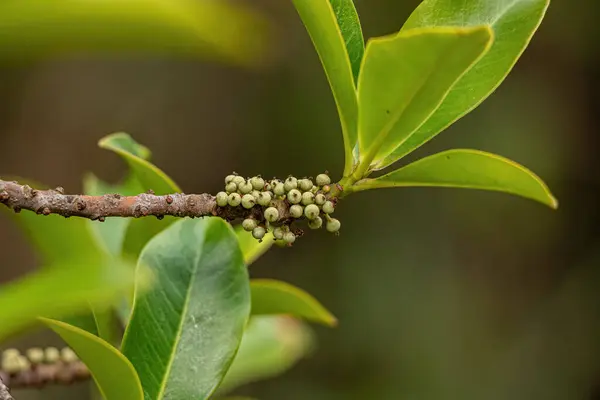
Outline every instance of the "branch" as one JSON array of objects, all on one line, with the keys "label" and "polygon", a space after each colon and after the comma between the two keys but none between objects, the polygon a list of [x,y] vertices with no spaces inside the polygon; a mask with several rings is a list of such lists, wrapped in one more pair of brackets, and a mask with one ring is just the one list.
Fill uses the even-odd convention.
[{"label": "branch", "polygon": [[[25,185],[21,185],[17,182],[0,180],[0,202],[18,213],[22,210],[29,210],[42,215],[56,214],[67,218],[72,216],[86,218],[102,222],[108,217],[130,217],[137,218],[149,216],[154,216],[161,220],[164,216],[185,217],[194,217],[215,216],[231,221],[252,216],[258,220],[264,219],[260,207],[245,209],[241,207],[221,207],[217,206],[215,197],[209,194],[187,194],[179,193],[160,196],[150,192],[134,196],[122,196],[118,194],[110,194],[101,196],[71,195],[65,194],[62,188],[47,190],[37,190]],[[273,204],[278,210],[282,221],[290,218],[288,203],[284,200],[274,200]]]},{"label": "branch", "polygon": [[0,371],[0,396],[0,400],[13,400],[9,393],[7,398],[2,389],[7,392],[7,387],[2,384],[2,382],[14,389],[24,389],[41,388],[49,384],[59,384],[68,385],[77,382],[89,380],[91,376],[89,371],[82,361],[77,361],[67,363],[61,361],[51,364],[45,364],[33,365],[29,368],[15,373],[10,374],[5,371]]},{"label": "branch", "polygon": [[9,388],[5,385],[4,381],[4,377],[0,374],[0,400],[14,400],[14,399],[10,393],[10,392]]}]

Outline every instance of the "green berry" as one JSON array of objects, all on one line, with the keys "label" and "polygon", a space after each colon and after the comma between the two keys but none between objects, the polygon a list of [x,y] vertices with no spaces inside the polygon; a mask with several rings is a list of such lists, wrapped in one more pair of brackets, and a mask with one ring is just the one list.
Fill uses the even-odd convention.
[{"label": "green berry", "polygon": [[327,214],[331,214],[333,213],[335,208],[333,202],[329,201],[327,201],[323,204],[322,208],[323,212]]},{"label": "green berry", "polygon": [[281,196],[285,195],[286,190],[285,189],[285,185],[282,183],[277,183],[273,188],[274,195]]},{"label": "green berry", "polygon": [[245,179],[241,176],[236,175],[233,179],[232,182],[236,184],[236,185],[240,185],[240,184],[245,182]]},{"label": "green berry", "polygon": [[225,179],[225,183],[226,185],[233,181],[235,179],[236,175],[231,174],[233,175],[228,175]]},{"label": "green berry", "polygon": [[237,191],[237,184],[233,182],[231,182],[227,184],[225,188],[227,193],[233,193]]},{"label": "green berry", "polygon": [[248,194],[252,192],[253,188],[252,184],[249,182],[244,182],[240,184],[239,183],[238,188],[239,192],[243,194]]},{"label": "green berry", "polygon": [[257,190],[253,190],[250,194],[257,200],[258,200],[258,198],[261,192]]},{"label": "green berry", "polygon": [[326,174],[319,174],[316,178],[316,182],[318,186],[322,186],[329,185],[331,182],[330,177]]},{"label": "green berry", "polygon": [[61,358],[63,362],[68,363],[72,363],[78,360],[78,356],[76,354],[71,348],[67,347],[66,347],[61,350]]},{"label": "green berry", "polygon": [[314,197],[315,197],[313,193],[307,191],[302,194],[302,200],[301,198],[302,204],[307,205],[312,204],[314,201]]},{"label": "green berry", "polygon": [[250,179],[250,182],[252,186],[255,190],[261,190],[264,188],[265,184],[265,182],[263,178],[257,176]]},{"label": "green berry", "polygon": [[228,194],[224,192],[218,192],[216,196],[216,202],[218,206],[222,207],[227,206],[228,202]]},{"label": "green berry", "polygon": [[283,237],[284,242],[290,244],[294,243],[296,239],[296,235],[292,232],[286,232]]},{"label": "green berry", "polygon": [[324,185],[322,188],[323,193],[329,193],[331,189],[329,185]]},{"label": "green berry", "polygon": [[16,374],[20,372],[21,372],[20,360],[19,359],[20,356],[17,356],[13,358],[6,358],[2,360],[1,367],[3,371],[9,374]]},{"label": "green berry", "polygon": [[265,236],[266,232],[265,228],[261,226],[258,226],[252,230],[252,236],[256,239],[260,240]]},{"label": "green berry", "polygon": [[282,227],[276,227],[273,231],[273,235],[276,240],[280,240],[283,239],[283,236],[285,232]]},{"label": "green berry", "polygon": [[264,206],[268,206],[270,203],[272,199],[270,192],[261,192],[258,196],[257,201],[259,205]]},{"label": "green berry", "polygon": [[288,246],[288,245],[285,241],[281,239],[282,240],[276,240],[275,243],[277,246],[283,248]]},{"label": "green berry", "polygon": [[241,203],[244,208],[249,209],[253,207],[256,203],[255,197],[250,194],[246,194],[242,196]]},{"label": "green berry", "polygon": [[298,182],[296,178],[290,176],[285,180],[284,187],[286,192],[288,192],[298,187]]},{"label": "green berry", "polygon": [[303,207],[299,205],[295,204],[297,205],[292,205],[290,208],[290,215],[294,218],[301,218],[303,214]]},{"label": "green berry", "polygon": [[31,349],[27,349],[26,354],[28,359],[34,364],[40,364],[44,362],[44,353],[43,349],[39,348],[29,348]]},{"label": "green berry", "polygon": [[21,355],[20,351],[17,349],[13,348],[9,348],[9,349],[4,350],[2,354],[2,359],[13,359]]},{"label": "green berry", "polygon": [[251,231],[257,227],[257,221],[251,218],[246,218],[248,219],[244,219],[242,223],[242,226],[245,231]]},{"label": "green berry", "polygon": [[272,222],[276,222],[279,218],[279,211],[274,207],[268,207],[264,212],[264,216],[267,221]]},{"label": "green berry", "polygon": [[310,191],[313,187],[314,186],[312,181],[309,179],[301,179],[298,183],[300,189],[305,192]]},{"label": "green berry", "polygon": [[235,207],[239,206],[242,200],[242,198],[240,194],[236,193],[231,193],[228,197],[228,204],[233,207]]},{"label": "green berry", "polygon": [[328,222],[327,220],[326,228],[328,232],[334,233],[340,230],[341,225],[340,221],[334,218],[331,218]]},{"label": "green berry", "polygon": [[326,198],[324,194],[318,193],[317,195],[316,193],[314,200],[315,204],[319,205],[320,206],[324,205],[326,201]]},{"label": "green berry", "polygon": [[317,216],[315,219],[311,220],[309,220],[308,225],[310,229],[320,229],[323,223],[323,221],[321,217]]},{"label": "green berry", "polygon": [[264,191],[270,191],[272,190],[272,186],[271,183],[267,182],[266,182],[263,188]]},{"label": "green berry", "polygon": [[304,215],[310,220],[312,220],[318,217],[320,212],[319,207],[314,204],[310,204],[305,207],[304,211]]},{"label": "green berry", "polygon": [[60,359],[60,353],[58,349],[54,347],[49,347],[45,349],[45,362],[51,364],[58,362]]},{"label": "green berry", "polygon": [[293,189],[288,192],[287,197],[288,201],[292,204],[297,204],[301,202],[302,198],[301,192],[300,191],[296,189]]}]

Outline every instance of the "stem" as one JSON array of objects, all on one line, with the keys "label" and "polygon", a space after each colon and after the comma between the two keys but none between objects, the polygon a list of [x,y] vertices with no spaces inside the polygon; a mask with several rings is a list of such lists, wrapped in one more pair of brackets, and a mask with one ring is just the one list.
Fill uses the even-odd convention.
[{"label": "stem", "polygon": [[1,374],[0,377],[0,400],[14,400],[14,399],[10,393],[9,389],[5,384],[3,380]]}]

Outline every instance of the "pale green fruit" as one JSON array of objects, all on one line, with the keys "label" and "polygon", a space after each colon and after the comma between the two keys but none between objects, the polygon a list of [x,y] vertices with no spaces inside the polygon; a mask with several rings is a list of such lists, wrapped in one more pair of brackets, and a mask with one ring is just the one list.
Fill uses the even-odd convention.
[{"label": "pale green fruit", "polygon": [[290,215],[294,218],[301,218],[303,214],[303,207],[299,205],[292,205],[290,208]]},{"label": "pale green fruit", "polygon": [[312,229],[318,229],[322,227],[323,221],[321,217],[318,216],[312,220],[311,219],[308,223],[309,228]]},{"label": "pale green fruit", "polygon": [[311,192],[307,192],[309,191],[302,193],[302,199],[301,201],[303,205],[307,205],[312,204],[314,203],[314,199],[315,195]]},{"label": "pale green fruit", "polygon": [[334,233],[340,230],[341,225],[340,221],[334,218],[331,219],[326,222],[326,228],[328,232]]},{"label": "pale green fruit", "polygon": [[283,239],[286,243],[290,244],[294,243],[296,239],[296,235],[292,232],[286,232],[283,237]]},{"label": "pale green fruit", "polygon": [[240,194],[236,193],[231,193],[228,198],[228,204],[233,207],[236,207],[240,205],[242,198]]},{"label": "pale green fruit", "polygon": [[272,222],[276,222],[279,218],[279,211],[274,207],[268,207],[264,212],[264,216],[267,221]]},{"label": "pale green fruit", "polygon": [[264,238],[266,232],[265,228],[261,226],[257,226],[257,227],[253,229],[252,234],[254,238],[259,240]]},{"label": "pale green fruit", "polygon": [[318,217],[320,212],[319,207],[314,204],[310,204],[305,207],[304,211],[304,215],[310,220],[312,220]]},{"label": "pale green fruit", "polygon": [[271,193],[269,192],[261,192],[258,197],[257,201],[259,205],[264,206],[268,206],[270,203],[272,199]]},{"label": "pale green fruit", "polygon": [[231,182],[227,184],[225,188],[227,193],[233,193],[237,191],[237,185],[233,182]]},{"label": "pale green fruit", "polygon": [[251,184],[255,190],[263,190],[265,183],[264,179],[260,177],[252,177],[250,181]]},{"label": "pale green fruit", "polygon": [[310,191],[313,187],[314,186],[312,181],[309,179],[305,179],[307,178],[299,180],[298,185],[300,189],[301,190],[305,192]]},{"label": "pale green fruit", "polygon": [[218,206],[223,207],[228,205],[228,194],[224,192],[218,192],[216,196],[216,202]]},{"label": "pale green fruit", "polygon": [[333,202],[329,201],[327,201],[323,204],[322,208],[323,212],[327,214],[331,214],[333,213],[335,208]]},{"label": "pale green fruit", "polygon": [[285,180],[284,187],[286,192],[288,192],[298,187],[298,182],[296,178],[294,177],[289,177]]},{"label": "pale green fruit", "polygon": [[302,198],[301,192],[300,191],[296,189],[293,189],[288,192],[287,197],[288,201],[292,204],[297,204],[301,202]]},{"label": "pale green fruit", "polygon": [[244,208],[249,209],[253,207],[256,203],[255,197],[250,194],[244,194],[242,198],[241,203]]},{"label": "pale green fruit", "polygon": [[247,218],[242,222],[242,226],[244,230],[249,232],[254,230],[257,226],[257,221],[251,218]]},{"label": "pale green fruit", "polygon": [[320,186],[329,185],[331,182],[330,177],[326,174],[319,174],[316,178],[316,182],[318,186]]},{"label": "pale green fruit", "polygon": [[315,204],[319,205],[320,206],[324,205],[326,201],[326,198],[324,194],[318,193],[317,195],[316,193],[314,200]]}]

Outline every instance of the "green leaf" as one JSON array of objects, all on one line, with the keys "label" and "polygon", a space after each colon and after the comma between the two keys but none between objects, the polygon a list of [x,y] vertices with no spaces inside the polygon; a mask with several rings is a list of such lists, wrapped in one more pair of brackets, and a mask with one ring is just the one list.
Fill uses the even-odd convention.
[{"label": "green leaf", "polygon": [[312,296],[303,290],[292,285],[281,281],[266,279],[253,279],[251,282],[252,306],[252,314],[255,315],[283,314],[302,318],[329,326],[333,326],[337,325],[337,319],[320,303]]},{"label": "green leaf", "polygon": [[5,0],[0,5],[0,59],[17,60],[34,60],[74,53],[100,52],[110,54],[117,52],[130,53],[171,54],[189,57],[208,56],[246,65],[260,62],[261,55],[265,50],[267,36],[265,21],[246,7],[234,6],[221,1],[165,0],[111,0],[95,1],[63,0],[58,3],[54,2],[31,0]]},{"label": "green leaf", "polygon": [[379,169],[386,167],[419,147],[475,108],[489,96],[501,83],[511,70],[529,43],[540,24],[549,5],[549,0],[425,0],[413,13],[403,26],[402,31],[423,27],[446,26],[474,26],[488,23],[494,31],[494,42],[489,50],[453,87],[440,106],[427,121],[379,165]]},{"label": "green leaf", "polygon": [[315,345],[315,337],[309,326],[297,320],[288,317],[276,316],[254,316],[250,320],[245,332],[238,352],[226,376],[219,388],[219,393],[224,393],[242,385],[249,383],[272,378],[286,372],[312,351]]},{"label": "green leaf", "polygon": [[437,108],[453,85],[488,49],[492,41],[493,33],[487,25],[470,28],[430,28],[407,30],[395,35],[370,40],[367,46],[358,86],[359,110],[359,139],[361,163],[357,172],[358,178],[363,177],[368,170],[378,166],[393,150],[404,142]]},{"label": "green leaf", "polygon": [[[117,299],[129,290],[134,284],[134,269],[122,261],[107,259],[90,259],[84,264],[80,261],[69,263],[63,261],[59,266],[51,266],[13,282],[3,285],[0,289],[0,306],[4,309],[0,331],[0,341],[34,324],[37,317],[44,317],[61,318],[68,316],[85,313],[93,305],[98,307],[109,306]],[[150,283],[150,276],[145,268],[140,268],[137,285],[143,291]]]},{"label": "green leaf", "polygon": [[[332,91],[339,115],[343,134],[345,153],[345,171],[350,171],[354,164],[353,150],[357,140],[357,120],[358,114],[357,99],[352,66],[346,42],[352,48],[351,53],[355,61],[360,53],[356,45],[361,42],[357,37],[358,17],[353,23],[354,17],[348,1],[336,1],[292,0],[295,7],[309,34],[323,66]],[[346,37],[342,33],[337,21],[341,21],[341,26]],[[334,13],[334,6],[338,13]]]},{"label": "green leaf", "polygon": [[237,351],[250,311],[250,293],[248,275],[234,232],[228,224],[217,218],[206,218],[198,220],[180,220],[153,238],[140,254],[140,262],[149,266],[157,279],[157,283],[150,292],[142,296],[136,295],[133,312],[123,340],[123,352],[132,362],[140,376],[146,400],[171,399],[206,399],[213,393],[227,371]]},{"label": "green leaf", "polygon": [[102,395],[105,400],[120,400],[124,399],[133,400],[143,400],[143,392],[139,378],[131,362],[115,348],[103,340],[83,330],[63,322],[44,318],[39,319],[62,338],[73,350],[89,369]]},{"label": "green leaf", "polygon": [[260,242],[253,237],[251,233],[244,230],[241,225],[235,226],[235,231],[244,259],[245,264],[248,266],[250,265],[263,254],[270,249],[274,242],[272,234],[270,232],[266,234],[264,239]]},{"label": "green leaf", "polygon": [[365,47],[362,29],[358,15],[353,0],[329,0],[333,11],[341,34],[344,40],[351,66],[355,83],[357,83]]},{"label": "green leaf", "polygon": [[357,183],[351,190],[356,191],[370,189],[394,187],[424,186],[466,188],[505,192],[538,201],[555,209],[559,204],[542,180],[532,172],[515,162],[500,156],[476,150],[454,149],[429,156],[390,173],[374,179],[365,179]]}]

